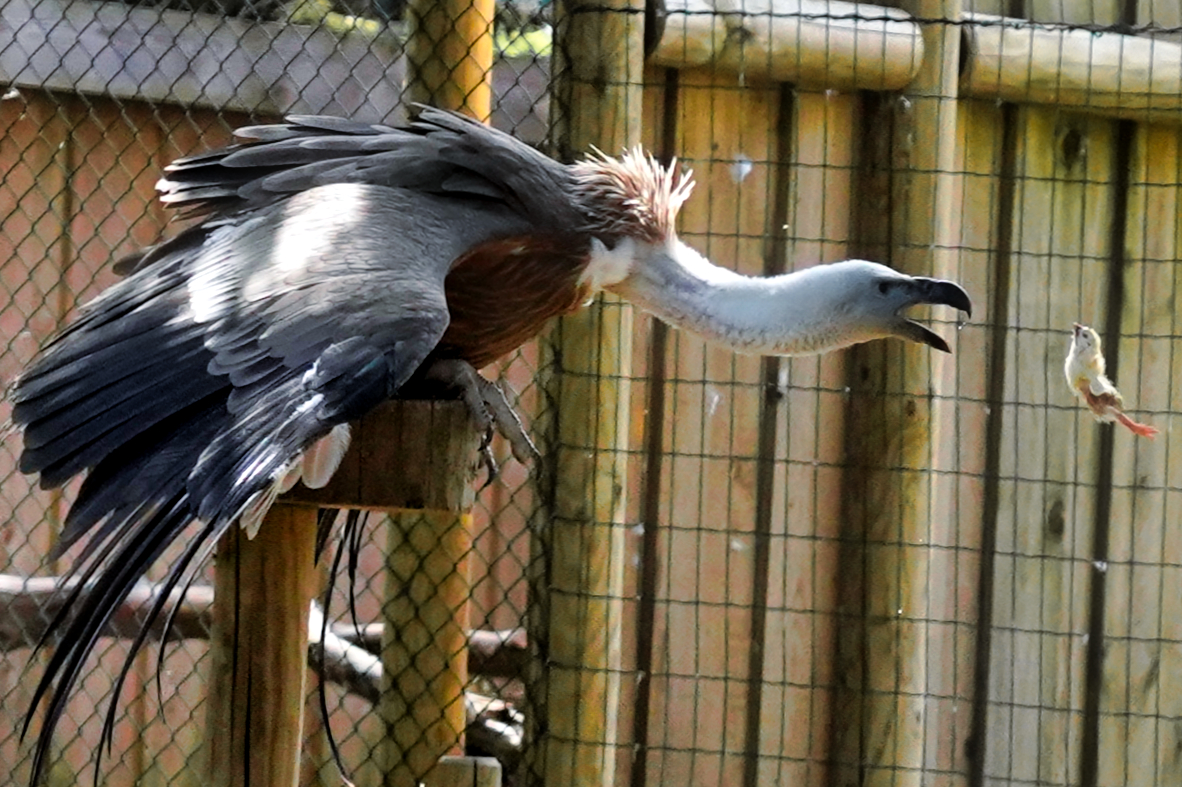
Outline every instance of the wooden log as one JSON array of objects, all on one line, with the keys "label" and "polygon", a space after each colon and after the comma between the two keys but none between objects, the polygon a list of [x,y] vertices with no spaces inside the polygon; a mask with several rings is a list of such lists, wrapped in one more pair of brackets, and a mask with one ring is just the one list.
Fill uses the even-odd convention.
[{"label": "wooden log", "polygon": [[[916,468],[955,468],[954,457],[943,456],[944,429],[955,428],[955,420],[935,403],[951,395],[945,356],[924,346],[898,342],[878,342],[854,348],[850,380],[852,395],[848,412],[846,498],[847,551],[842,565],[858,567],[843,576],[842,601],[845,613],[862,618],[856,624],[838,628],[838,699],[834,739],[837,780],[870,785],[919,785],[923,780],[925,741],[936,720],[929,720],[925,697],[929,664],[945,655],[929,651],[930,577],[936,552],[929,544],[955,542],[954,519],[935,515],[933,507],[934,476]],[[957,73],[960,38],[956,25],[929,25],[924,31],[926,57],[923,68],[906,93],[908,101],[889,108],[896,126],[878,164],[890,170],[896,215],[883,215],[878,199],[863,200],[869,212],[861,221],[877,228],[893,266],[906,272],[949,278],[955,263],[957,203]],[[919,0],[906,5],[917,17],[956,20],[960,14],[959,0]]]},{"label": "wooden log", "polygon": [[[383,689],[378,711],[388,729],[377,754],[386,785],[415,785],[430,773],[441,756],[461,751],[464,716],[463,692],[467,679],[468,578],[466,561],[472,547],[468,513],[474,499],[475,455],[479,437],[463,404],[456,402],[390,402],[364,417],[356,428],[353,446],[330,484],[321,490],[293,489],[292,497],[321,505],[384,509],[390,513],[387,554],[387,579],[382,652]],[[371,472],[372,468],[397,467],[399,472],[386,476]]]},{"label": "wooden log", "polygon": [[960,85],[962,94],[1025,103],[1051,104],[1136,120],[1182,123],[1182,46],[1174,41],[1084,29],[1049,26],[1018,19],[972,14],[966,16],[973,23],[964,27],[966,54]]},{"label": "wooden log", "polygon": [[215,594],[226,602],[215,606],[210,649],[211,668],[206,713],[207,725],[208,783],[233,787],[294,787],[298,782],[305,696],[308,602],[314,593],[316,574],[313,556],[317,516],[316,508],[276,504],[268,514],[254,540],[235,526],[220,542],[215,565]]},{"label": "wooden log", "polygon": [[906,86],[918,72],[925,52],[921,27],[908,14],[893,8],[835,0],[750,0],[740,3],[729,0],[671,0],[665,4],[667,15],[663,34],[652,56],[653,63],[672,68],[708,67],[749,78],[792,82],[802,88],[892,90]]},{"label": "wooden log", "polygon": [[443,756],[463,753],[462,738],[465,726],[463,693],[468,677],[465,648],[469,606],[468,557],[472,548],[470,517],[449,509],[399,513],[391,517],[388,538],[386,600],[382,613],[388,630],[382,646],[383,690],[378,710],[388,732],[379,750],[387,787],[414,787],[429,778]]},{"label": "wooden log", "polygon": [[[390,511],[420,509],[393,517],[385,642],[382,656],[385,685],[378,711],[389,727],[378,755],[385,764],[389,784],[411,784],[428,773],[439,757],[458,747],[464,724],[465,647],[467,580],[463,559],[470,541],[466,513],[473,499],[474,458],[478,437],[462,402],[396,402],[378,408],[354,426],[354,443],[332,482],[323,490],[296,489],[271,511],[253,542],[234,529],[221,545],[214,585],[216,597],[239,602],[215,605],[209,719],[210,784],[293,785],[296,778],[302,721],[308,613],[315,577],[313,555],[317,505],[345,505]],[[387,478],[378,471],[393,469]]]},{"label": "wooden log", "polygon": [[408,36],[406,50],[408,62],[407,75],[407,93],[410,100],[438,107],[462,111],[486,123],[491,115],[491,75],[493,63],[493,30],[494,0],[411,0],[407,6]]},{"label": "wooden log", "polygon": [[[614,783],[621,737],[620,712],[627,463],[630,427],[633,316],[631,307],[614,297],[605,297],[590,308],[561,320],[553,336],[558,369],[543,383],[555,403],[553,510],[546,527],[539,527],[532,542],[536,608],[529,621],[531,645],[538,644],[540,661],[549,668],[528,678],[538,700],[529,735],[533,737],[531,771],[546,783],[608,787]],[[560,156],[569,158],[594,146],[612,153],[639,143],[641,135],[643,67],[644,0],[632,0],[607,6],[592,0],[565,3],[557,28],[558,86],[551,114],[559,128]]]}]

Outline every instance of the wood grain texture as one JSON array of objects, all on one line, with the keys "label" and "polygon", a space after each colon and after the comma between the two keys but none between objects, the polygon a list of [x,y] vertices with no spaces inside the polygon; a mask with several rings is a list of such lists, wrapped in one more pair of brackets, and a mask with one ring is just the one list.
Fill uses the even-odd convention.
[{"label": "wood grain texture", "polygon": [[[1017,200],[1014,221],[1014,259],[1010,290],[995,297],[1009,297],[1010,322],[1024,329],[1007,333],[1005,408],[1002,427],[989,718],[985,756],[985,777],[992,780],[1032,780],[1062,784],[1074,779],[1080,753],[1088,579],[1096,491],[1097,431],[1089,415],[1076,409],[1061,372],[1072,321],[1103,325],[1107,277],[1107,250],[1111,210],[1112,122],[1082,117],[1066,119],[1049,110],[1023,107],[1019,113]],[[1086,149],[1087,155],[1068,155]]]},{"label": "wood grain texture", "polygon": [[[825,785],[830,775],[828,759],[834,679],[832,646],[836,631],[837,584],[842,493],[840,464],[844,453],[846,352],[781,361],[776,390],[780,402],[777,417],[765,647],[761,709],[759,784]],[[795,92],[792,97],[790,160],[783,162],[789,172],[779,187],[788,190],[787,228],[768,227],[769,237],[779,231],[788,235],[782,263],[787,270],[850,257],[853,228],[854,179],[861,100],[854,94]]]},{"label": "wood grain texture", "polygon": [[1179,186],[1182,181],[1182,145],[1177,128],[1144,125],[1136,134],[1130,184],[1122,322],[1115,381],[1129,407],[1164,432],[1154,441],[1141,440],[1119,430],[1115,435],[1112,507],[1105,604],[1105,660],[1101,694],[1099,780],[1105,784],[1138,782],[1168,784],[1182,781],[1182,763],[1177,755],[1182,739],[1175,725],[1164,720],[1182,713],[1182,652],[1178,647],[1182,600],[1177,590],[1182,559],[1182,521],[1179,517],[1181,448],[1171,432],[1182,409],[1182,391],[1179,382],[1182,328],[1175,305],[1179,290],[1177,260],[1182,249]]},{"label": "wood grain texture", "polygon": [[925,52],[921,27],[906,13],[892,8],[834,0],[756,0],[737,4],[715,0],[673,0],[665,4],[666,19],[663,34],[652,55],[652,63],[672,68],[707,68],[741,78],[790,82],[804,89],[889,90],[904,88],[918,72]]},{"label": "wood grain texture", "polygon": [[487,123],[491,115],[493,48],[493,19],[495,8],[493,0],[411,0],[407,5],[407,100],[460,111]]},{"label": "wood grain texture", "polygon": [[[542,382],[555,405],[553,511],[533,546],[540,566],[545,566],[541,601],[530,640],[545,644],[546,675],[533,677],[544,687],[541,711],[546,724],[543,746],[532,769],[551,784],[574,783],[610,787],[630,747],[624,742],[620,714],[626,530],[628,454],[631,432],[630,420],[633,319],[631,307],[606,295],[590,308],[561,320],[553,335],[554,373]],[[593,145],[612,154],[641,141],[643,50],[643,2],[631,0],[607,8],[593,1],[565,3],[556,31],[556,57],[561,64],[552,115],[559,130],[559,156],[582,155]]]},{"label": "wood grain texture", "polygon": [[[955,521],[936,512],[938,483],[929,469],[950,468],[953,459],[943,454],[955,413],[939,404],[942,397],[955,391],[948,357],[921,346],[896,342],[878,342],[854,348],[850,379],[852,396],[847,413],[847,472],[844,483],[846,552],[842,563],[856,567],[842,578],[842,614],[854,616],[838,632],[838,690],[834,735],[838,779],[860,779],[863,784],[919,785],[923,779],[925,743],[940,719],[926,701],[933,664],[944,659],[939,649],[950,643],[931,638],[933,609],[928,583],[942,554],[931,547],[955,540]],[[926,57],[922,70],[906,91],[907,102],[883,111],[895,123],[889,143],[876,154],[883,157],[870,165],[891,172],[889,209],[864,199],[858,221],[881,226],[874,234],[886,241],[891,265],[908,273],[950,278],[956,271],[956,219],[959,207],[957,81],[960,38],[956,26],[928,25],[924,31]],[[956,20],[960,14],[960,2],[907,2],[906,9],[919,18]]]},{"label": "wood grain texture", "polygon": [[241,528],[232,528],[219,545],[215,566],[215,607],[211,635],[209,693],[206,705],[206,752],[209,783],[234,787],[294,787],[298,782],[305,694],[308,604],[315,591],[316,570],[313,558],[317,515],[316,508],[278,504],[271,509],[254,539],[248,539]]},{"label": "wood grain texture", "polygon": [[468,598],[470,594],[468,566],[472,545],[471,517],[458,511],[397,512],[390,517],[386,565],[386,599],[382,614],[385,627],[382,643],[383,690],[377,709],[387,730],[378,752],[386,787],[416,787],[420,782],[431,781],[440,757],[462,754],[465,723],[463,693],[468,680],[467,659]]},{"label": "wood grain texture", "polygon": [[[744,773],[753,604],[767,601],[753,599],[756,462],[762,395],[760,359],[716,347],[686,332],[669,332],[659,521],[645,526],[660,526],[649,728],[648,784],[741,784]],[[732,75],[696,68],[679,74],[676,150],[680,162],[693,169],[698,189],[682,209],[678,235],[719,265],[751,274],[762,273],[775,182],[779,91],[774,85],[739,90]]]},{"label": "wood grain texture", "polygon": [[1056,105],[1111,116],[1176,124],[1182,122],[1182,43],[1105,31],[1051,27],[1013,19],[974,15],[970,18],[977,23],[965,26],[968,46],[966,64],[960,87],[964,95],[1026,103]]}]

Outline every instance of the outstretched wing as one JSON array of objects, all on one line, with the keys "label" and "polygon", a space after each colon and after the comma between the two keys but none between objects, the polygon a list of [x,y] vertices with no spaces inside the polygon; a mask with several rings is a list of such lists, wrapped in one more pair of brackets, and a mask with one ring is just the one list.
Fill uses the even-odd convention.
[{"label": "outstretched wing", "polygon": [[25,428],[21,470],[40,474],[42,486],[54,486],[89,470],[65,525],[59,551],[94,531],[77,566],[74,597],[50,629],[59,641],[35,695],[37,702],[50,691],[48,714],[37,743],[34,768],[39,771],[66,698],[101,630],[143,572],[195,518],[204,525],[199,535],[170,570],[164,586],[174,587],[250,504],[284,476],[301,454],[336,426],[357,417],[396,392],[433,349],[449,323],[443,282],[455,258],[489,238],[529,231],[532,222],[510,206],[488,198],[447,198],[400,188],[344,183],[317,187],[191,228],[143,256],[148,264],[92,302],[15,383],[13,420]]},{"label": "outstretched wing", "polygon": [[553,225],[570,227],[578,217],[570,198],[571,177],[568,168],[511,136],[457,113],[422,106],[416,120],[406,127],[396,128],[322,116],[290,116],[286,123],[241,128],[234,133],[245,143],[179,160],[170,165],[157,186],[162,202],[198,214],[225,213],[254,208],[299,191],[335,183],[364,183],[433,194],[488,198]]}]

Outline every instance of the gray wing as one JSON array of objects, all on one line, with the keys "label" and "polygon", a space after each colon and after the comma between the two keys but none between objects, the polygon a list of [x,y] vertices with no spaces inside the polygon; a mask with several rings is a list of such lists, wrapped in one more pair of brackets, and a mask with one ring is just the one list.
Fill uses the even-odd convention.
[{"label": "gray wing", "polygon": [[221,213],[252,208],[310,188],[335,183],[363,183],[444,195],[456,195],[494,200],[545,223],[569,228],[578,217],[569,195],[571,180],[566,167],[511,136],[456,113],[423,106],[417,120],[401,129],[322,116],[291,116],[286,123],[242,128],[235,133],[246,143],[173,162],[157,186],[164,203],[198,214]]},{"label": "gray wing", "polygon": [[55,486],[84,471],[88,472],[64,525],[59,553],[90,531],[92,536],[77,563],[78,588],[50,628],[57,644],[36,691],[34,704],[48,694],[50,702],[34,753],[34,769],[43,766],[56,722],[101,630],[145,570],[197,519],[202,528],[164,579],[167,589],[179,584],[257,494],[269,487],[287,464],[337,424],[353,419],[395,393],[433,349],[449,322],[442,283],[453,260],[471,246],[497,235],[528,231],[529,223],[514,211],[490,201],[447,199],[413,191],[354,184],[321,186],[264,207],[195,226],[143,256],[152,262],[93,301],[12,386],[13,420],[25,431],[21,470],[41,474],[42,486]]}]

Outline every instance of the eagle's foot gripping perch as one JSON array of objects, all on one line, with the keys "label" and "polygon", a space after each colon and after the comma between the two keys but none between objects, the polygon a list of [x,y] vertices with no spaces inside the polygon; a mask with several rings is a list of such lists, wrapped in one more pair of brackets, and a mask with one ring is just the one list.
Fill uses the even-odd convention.
[{"label": "eagle's foot gripping perch", "polygon": [[432,390],[442,388],[457,395],[466,405],[477,428],[484,434],[479,449],[487,475],[484,487],[490,484],[499,476],[499,469],[491,448],[493,436],[497,432],[508,441],[514,457],[524,465],[530,466],[541,458],[538,450],[526,432],[520,419],[508,401],[500,386],[482,376],[467,362],[455,359],[436,360],[419,377],[419,381]]}]

